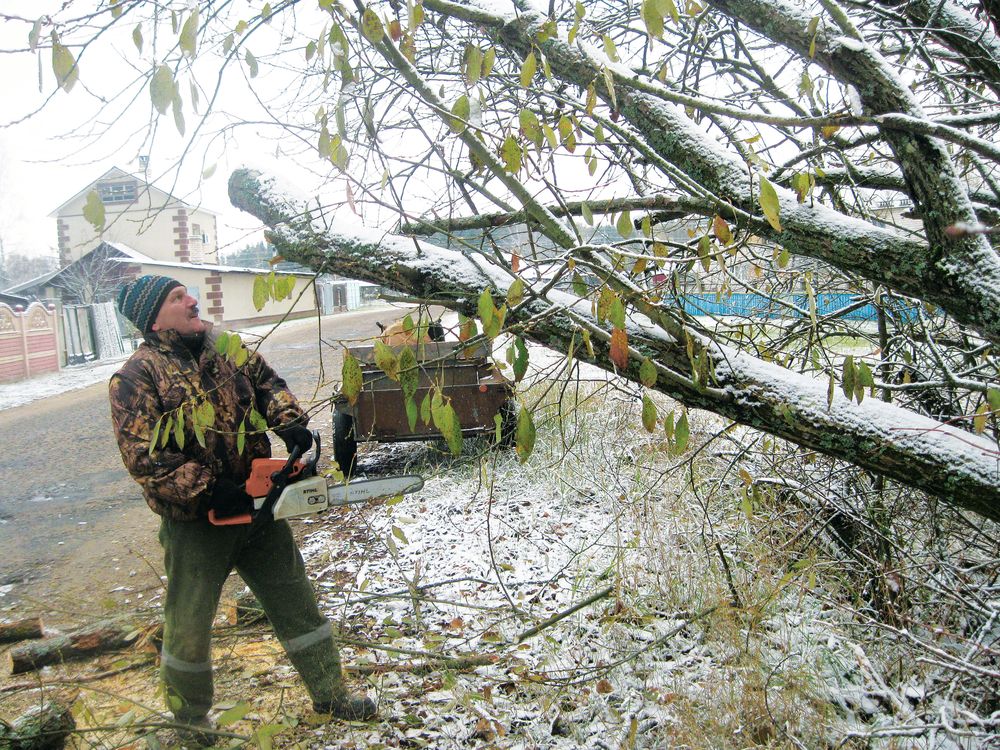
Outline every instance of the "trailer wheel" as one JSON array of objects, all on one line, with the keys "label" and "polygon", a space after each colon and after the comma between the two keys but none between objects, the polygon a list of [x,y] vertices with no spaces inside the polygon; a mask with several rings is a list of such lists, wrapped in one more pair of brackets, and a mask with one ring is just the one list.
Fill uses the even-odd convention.
[{"label": "trailer wheel", "polygon": [[357,452],[357,444],[354,426],[354,421],[352,416],[335,409],[333,423],[333,449],[334,457],[345,477],[350,476],[354,471]]},{"label": "trailer wheel", "polygon": [[510,448],[514,446],[516,438],[517,418],[518,415],[515,401],[511,398],[503,402],[498,411],[501,417],[500,432],[500,440],[498,444],[499,448]]}]

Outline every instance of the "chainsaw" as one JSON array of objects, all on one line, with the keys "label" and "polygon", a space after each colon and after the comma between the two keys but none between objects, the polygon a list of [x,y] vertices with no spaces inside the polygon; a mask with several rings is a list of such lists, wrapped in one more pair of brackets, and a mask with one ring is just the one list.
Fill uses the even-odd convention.
[{"label": "chainsaw", "polygon": [[244,490],[253,498],[253,510],[239,515],[217,516],[214,510],[209,511],[208,520],[215,525],[231,525],[248,524],[261,515],[269,515],[276,520],[322,512],[332,507],[366,502],[378,498],[412,493],[422,489],[424,482],[419,475],[404,475],[339,483],[317,474],[317,465],[320,454],[320,434],[313,430],[313,454],[310,460],[301,460],[302,451],[299,446],[294,447],[287,459],[263,458],[254,459]]}]

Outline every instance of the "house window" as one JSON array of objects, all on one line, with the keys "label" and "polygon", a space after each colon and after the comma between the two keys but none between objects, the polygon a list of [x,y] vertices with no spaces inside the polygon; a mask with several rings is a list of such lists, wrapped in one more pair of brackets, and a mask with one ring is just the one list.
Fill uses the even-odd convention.
[{"label": "house window", "polygon": [[192,224],[189,236],[189,241],[190,261],[196,263],[204,263],[204,245],[202,239],[201,229],[199,224]]},{"label": "house window", "polygon": [[129,203],[135,201],[137,194],[137,181],[128,181],[130,182],[98,183],[96,188],[101,199],[104,204],[119,203]]}]

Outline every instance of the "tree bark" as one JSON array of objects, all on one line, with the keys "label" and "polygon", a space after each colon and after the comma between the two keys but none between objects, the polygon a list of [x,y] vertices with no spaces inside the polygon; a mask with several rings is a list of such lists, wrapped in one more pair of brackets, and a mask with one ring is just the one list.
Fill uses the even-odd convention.
[{"label": "tree bark", "polygon": [[[647,356],[659,368],[656,389],[692,407],[705,409],[897,481],[994,520],[1000,520],[1000,478],[996,443],[871,398],[859,405],[835,392],[829,405],[826,384],[711,342],[692,332],[684,332],[666,307],[650,309],[650,316],[634,315],[627,328],[631,352],[627,369],[618,373],[638,383],[640,365]],[[269,238],[282,256],[313,267],[377,283],[475,315],[475,301],[484,288],[495,288],[502,296],[514,279],[501,269],[470,255],[406,238],[360,229],[352,233],[339,233],[312,216],[285,188],[251,170],[236,170],[229,180],[232,204],[256,216],[270,226]],[[508,326],[528,323],[522,333],[536,342],[565,352],[582,325],[589,328],[595,348],[591,359],[577,348],[576,355],[612,372],[609,336],[591,315],[591,302],[551,290],[545,299],[538,297],[507,314]],[[693,376],[689,346],[705,356],[715,380],[700,383]]]},{"label": "tree bark", "polygon": [[41,638],[43,634],[43,625],[40,617],[32,617],[10,622],[0,623],[0,643],[10,643],[24,640]]},{"label": "tree bark", "polygon": [[65,747],[66,740],[76,727],[75,720],[71,714],[71,703],[58,700],[52,700],[30,710],[19,718],[11,725],[0,722],[0,749],[5,750],[60,750]]}]

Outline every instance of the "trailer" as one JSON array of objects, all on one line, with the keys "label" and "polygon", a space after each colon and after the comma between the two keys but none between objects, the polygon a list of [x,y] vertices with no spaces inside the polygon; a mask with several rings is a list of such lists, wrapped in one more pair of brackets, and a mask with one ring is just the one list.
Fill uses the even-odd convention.
[{"label": "trailer", "polygon": [[[397,356],[407,346],[414,351],[419,369],[419,377],[414,400],[418,406],[433,388],[440,388],[442,395],[449,398],[461,426],[462,438],[497,433],[496,415],[500,416],[501,444],[509,446],[513,443],[516,421],[512,384],[489,359],[489,349],[484,341],[471,346],[463,342],[447,341],[418,343],[390,347]],[[412,430],[407,415],[402,387],[399,382],[389,378],[375,363],[375,346],[350,346],[347,351],[361,364],[362,390],[353,406],[342,393],[334,401],[333,438],[334,458],[346,476],[354,471],[358,443],[373,441],[384,443],[440,439],[440,433],[433,424],[427,424],[418,417]]]}]

